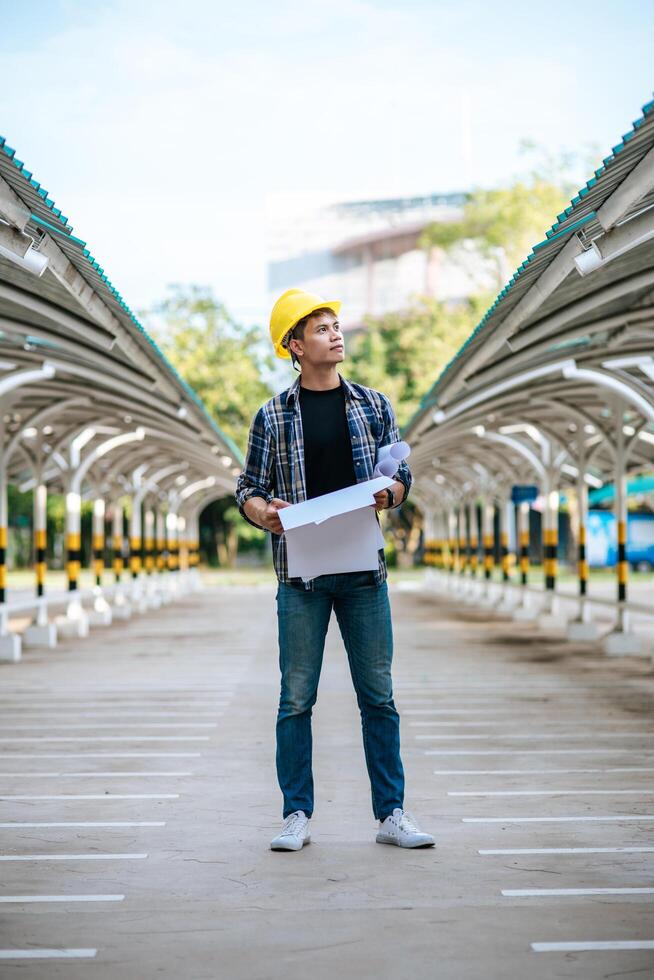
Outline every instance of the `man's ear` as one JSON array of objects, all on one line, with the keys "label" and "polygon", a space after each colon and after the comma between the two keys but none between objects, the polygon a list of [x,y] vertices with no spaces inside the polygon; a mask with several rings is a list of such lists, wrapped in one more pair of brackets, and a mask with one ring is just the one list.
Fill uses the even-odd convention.
[{"label": "man's ear", "polygon": [[292,338],[289,343],[289,350],[293,351],[297,357],[301,357],[303,354],[303,350],[300,340],[299,342],[296,338]]}]

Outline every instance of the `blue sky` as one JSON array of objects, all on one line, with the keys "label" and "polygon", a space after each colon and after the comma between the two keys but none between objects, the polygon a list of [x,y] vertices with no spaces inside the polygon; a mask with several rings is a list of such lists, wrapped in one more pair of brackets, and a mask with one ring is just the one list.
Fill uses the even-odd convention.
[{"label": "blue sky", "polygon": [[74,225],[135,311],[164,296],[168,282],[208,283],[236,316],[249,322],[266,319],[265,207],[268,196],[303,191],[341,199],[455,190],[505,181],[525,164],[517,149],[525,137],[556,151],[582,149],[593,143],[604,153],[626,132],[653,91],[654,5],[650,0],[583,0],[522,3],[425,0],[230,1],[24,0],[0,0],[0,50],[5,80],[0,93],[0,129]]}]

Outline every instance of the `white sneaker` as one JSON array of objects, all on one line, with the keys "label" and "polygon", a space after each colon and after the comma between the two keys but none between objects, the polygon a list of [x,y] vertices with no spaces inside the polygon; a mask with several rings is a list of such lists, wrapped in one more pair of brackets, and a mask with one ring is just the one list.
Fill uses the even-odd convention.
[{"label": "white sneaker", "polygon": [[375,840],[380,843],[392,844],[406,848],[430,847],[435,845],[435,838],[431,835],[420,831],[412,817],[404,809],[396,808],[384,821],[380,821],[380,827]]},{"label": "white sneaker", "polygon": [[290,814],[286,819],[283,827],[281,833],[272,840],[270,847],[274,850],[301,850],[304,845],[310,843],[309,819],[303,811],[299,810]]}]

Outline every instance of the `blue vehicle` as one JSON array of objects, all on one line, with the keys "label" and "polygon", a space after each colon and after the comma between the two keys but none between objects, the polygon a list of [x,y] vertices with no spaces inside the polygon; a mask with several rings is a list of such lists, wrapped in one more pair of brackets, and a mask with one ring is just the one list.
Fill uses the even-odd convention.
[{"label": "blue vehicle", "polygon": [[[588,563],[592,567],[614,567],[617,560],[617,535],[613,512],[600,510],[592,510],[588,512],[586,550]],[[632,568],[639,571],[651,571],[654,567],[654,514],[636,513],[628,515],[627,528],[627,560]]]}]

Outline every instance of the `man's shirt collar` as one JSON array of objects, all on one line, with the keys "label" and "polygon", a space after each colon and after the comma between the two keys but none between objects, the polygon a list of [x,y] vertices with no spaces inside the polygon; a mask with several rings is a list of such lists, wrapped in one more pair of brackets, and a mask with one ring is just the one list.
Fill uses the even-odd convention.
[{"label": "man's shirt collar", "polygon": [[[286,396],[286,406],[291,408],[299,393],[301,376],[299,375],[288,390]],[[362,394],[356,390],[356,388],[342,376],[339,374],[342,383],[347,397],[359,399],[363,398]]]}]

